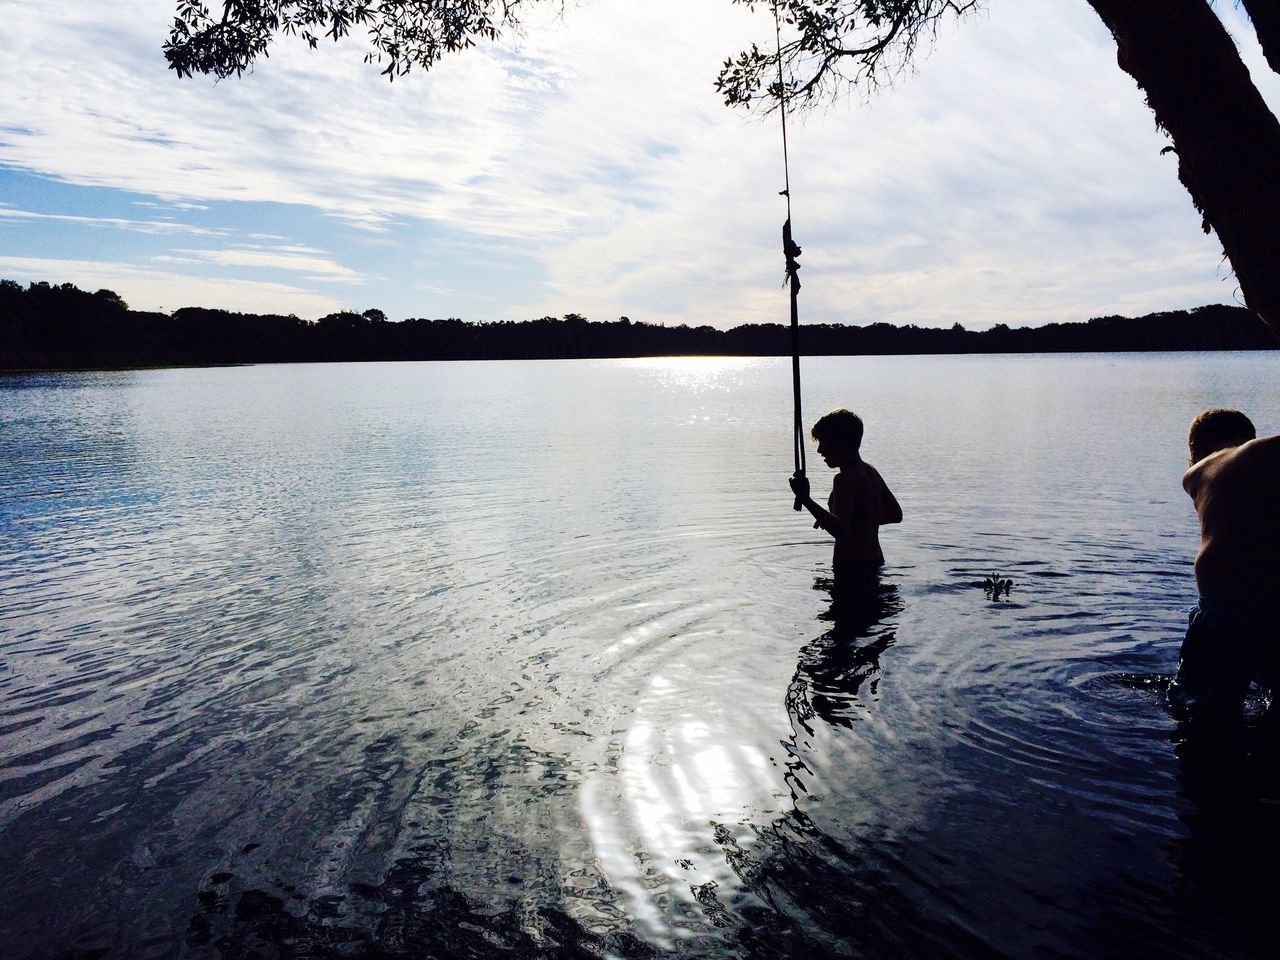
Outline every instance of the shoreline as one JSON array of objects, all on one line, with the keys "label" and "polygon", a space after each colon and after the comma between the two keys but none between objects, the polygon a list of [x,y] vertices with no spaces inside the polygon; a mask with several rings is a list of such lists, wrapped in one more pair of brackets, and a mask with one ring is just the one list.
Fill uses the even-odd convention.
[{"label": "shoreline", "polygon": [[[360,364],[564,362],[612,360],[729,359],[790,359],[790,353],[727,353],[664,353],[545,357],[338,358],[282,360],[269,359],[228,362],[100,365],[68,365],[0,367],[0,376],[65,373],[103,373],[190,369],[216,369],[237,367]],[[1171,354],[1241,354],[1274,352],[1280,350],[1279,345],[1259,347],[1112,349],[1006,350],[930,351],[858,353],[800,353],[800,360],[832,358],[897,357],[997,357],[1105,356]]]}]

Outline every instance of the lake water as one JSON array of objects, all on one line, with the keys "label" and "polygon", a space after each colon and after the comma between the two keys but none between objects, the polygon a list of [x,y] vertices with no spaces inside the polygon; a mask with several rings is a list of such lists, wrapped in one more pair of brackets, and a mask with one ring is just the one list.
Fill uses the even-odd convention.
[{"label": "lake water", "polygon": [[[950,957],[1253,956],[1272,942],[1280,832],[1280,785],[1272,755],[1244,737],[1205,746],[1183,740],[1163,701],[1194,592],[1195,517],[1180,487],[1189,419],[1206,406],[1238,405],[1267,433],[1280,427],[1280,361],[1267,354],[812,359],[805,362],[806,419],[847,404],[868,421],[864,450],[902,501],[906,522],[881,532],[888,563],[879,610],[833,620],[826,590],[831,546],[791,508],[790,381],[785,358],[273,366],[0,377],[0,957]],[[1009,599],[988,600],[982,580],[994,572],[1016,581]],[[811,455],[816,494],[825,497],[830,473]]]}]

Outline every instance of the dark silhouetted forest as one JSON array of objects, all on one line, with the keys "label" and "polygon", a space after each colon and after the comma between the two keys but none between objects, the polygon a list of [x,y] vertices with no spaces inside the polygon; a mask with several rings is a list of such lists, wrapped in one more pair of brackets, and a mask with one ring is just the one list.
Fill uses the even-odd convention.
[{"label": "dark silhouetted forest", "polygon": [[[471,323],[456,318],[388,320],[381,310],[336,313],[311,321],[292,316],[249,314],[194,307],[166,313],[134,311],[112,290],[89,293],[69,284],[34,283],[27,287],[6,279],[0,282],[0,369],[67,369],[142,366],[344,361],[519,359],[551,359],[691,355],[789,356],[789,329],[781,324],[747,324],[723,331],[709,326],[661,326],[628,319],[593,323],[576,314],[515,322]],[[1246,350],[1277,348],[1272,333],[1255,315],[1240,307],[1213,305],[1190,310],[1155,313],[1139,318],[1111,317],[1014,329],[1002,324],[985,331],[888,325],[805,324],[800,335],[804,355]]]}]

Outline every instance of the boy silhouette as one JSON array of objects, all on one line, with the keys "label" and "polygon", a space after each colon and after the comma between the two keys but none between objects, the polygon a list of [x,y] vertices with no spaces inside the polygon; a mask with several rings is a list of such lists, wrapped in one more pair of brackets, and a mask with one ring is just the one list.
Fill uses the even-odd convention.
[{"label": "boy silhouette", "polygon": [[862,594],[875,591],[884,558],[878,538],[879,525],[902,522],[901,507],[877,470],[861,459],[860,446],[863,435],[863,421],[848,409],[836,409],[820,418],[812,427],[811,436],[818,444],[817,451],[829,467],[837,469],[826,510],[811,498],[809,479],[796,473],[790,480],[791,490],[815,520],[815,527],[823,529],[835,539],[833,569],[837,595]]},{"label": "boy silhouette", "polygon": [[1194,567],[1200,602],[1191,612],[1172,693],[1189,714],[1228,720],[1237,718],[1251,681],[1256,679],[1265,692],[1274,692],[1280,677],[1280,456],[1280,436],[1257,439],[1254,425],[1241,411],[1214,408],[1195,417],[1188,434],[1190,467],[1183,476],[1183,485],[1195,505],[1201,528],[1201,540]]}]

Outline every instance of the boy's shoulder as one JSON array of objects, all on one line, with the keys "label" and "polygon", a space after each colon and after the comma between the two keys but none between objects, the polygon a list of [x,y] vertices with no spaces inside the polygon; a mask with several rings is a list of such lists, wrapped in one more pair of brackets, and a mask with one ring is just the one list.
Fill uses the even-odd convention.
[{"label": "boy's shoulder", "polygon": [[1189,468],[1183,475],[1183,487],[1193,497],[1210,485],[1231,485],[1234,477],[1246,482],[1260,473],[1273,474],[1280,480],[1280,435],[1253,439],[1237,446],[1218,451],[1206,457]]},{"label": "boy's shoulder", "polygon": [[877,487],[885,483],[874,466],[865,461],[861,461],[854,467],[843,470],[836,474],[833,484],[833,490],[840,492],[857,489],[866,490],[871,487]]},{"label": "boy's shoulder", "polygon": [[1280,436],[1269,436],[1251,440],[1237,447],[1232,452],[1232,459],[1244,463],[1256,464],[1269,463],[1280,463]]},{"label": "boy's shoulder", "polygon": [[885,485],[885,482],[875,466],[863,461],[864,476],[871,481],[879,485]]},{"label": "boy's shoulder", "polygon": [[1183,474],[1182,485],[1185,491],[1194,499],[1209,485],[1213,482],[1224,465],[1227,459],[1234,455],[1239,449],[1239,447],[1220,450],[1206,456],[1191,465]]},{"label": "boy's shoulder", "polygon": [[1204,475],[1206,480],[1249,474],[1280,471],[1280,435],[1255,439],[1212,455],[1201,462],[1207,467]]},{"label": "boy's shoulder", "polygon": [[875,469],[865,461],[859,460],[856,464],[847,466],[838,472],[835,477],[836,482],[858,481],[868,477],[877,476]]}]

